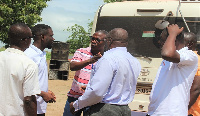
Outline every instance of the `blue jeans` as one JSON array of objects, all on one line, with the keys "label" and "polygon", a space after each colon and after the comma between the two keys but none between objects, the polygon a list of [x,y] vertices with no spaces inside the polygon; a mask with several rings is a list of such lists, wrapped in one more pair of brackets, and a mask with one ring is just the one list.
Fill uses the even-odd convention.
[{"label": "blue jeans", "polygon": [[75,101],[79,98],[76,98],[68,96],[68,100],[67,98],[66,104],[64,110],[63,116],[81,116],[82,110],[79,110],[75,115],[71,114],[70,109],[70,103]]}]

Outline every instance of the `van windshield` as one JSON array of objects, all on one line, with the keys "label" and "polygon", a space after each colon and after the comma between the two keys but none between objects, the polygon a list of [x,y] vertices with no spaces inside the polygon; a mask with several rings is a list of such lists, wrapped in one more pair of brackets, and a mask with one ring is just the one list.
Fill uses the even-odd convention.
[{"label": "van windshield", "polygon": [[[153,45],[153,40],[155,28],[155,25],[158,20],[161,20],[165,17],[154,17],[140,16],[135,16],[133,17],[99,17],[97,21],[96,27],[96,31],[99,30],[104,30],[109,31],[113,29],[114,28],[123,28],[127,31],[129,35],[128,50],[132,55],[137,57],[141,56],[146,57],[159,58],[161,57],[160,53],[160,49],[156,48],[154,44]],[[198,40],[200,40],[200,18],[198,17],[185,17],[185,19],[188,23],[189,29],[198,36]],[[168,18],[168,20],[170,23],[171,24],[177,23],[180,27],[184,27],[184,31],[187,31],[187,29],[181,17],[177,18],[173,17]]]}]

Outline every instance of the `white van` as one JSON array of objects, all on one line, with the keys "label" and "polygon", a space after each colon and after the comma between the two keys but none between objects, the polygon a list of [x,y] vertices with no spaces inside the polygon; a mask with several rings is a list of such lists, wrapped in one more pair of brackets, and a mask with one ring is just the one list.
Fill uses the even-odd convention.
[{"label": "white van", "polygon": [[149,97],[154,79],[161,62],[162,61],[160,53],[160,49],[159,49],[154,45],[155,41],[155,25],[158,20],[166,20],[173,25],[175,23],[182,27],[184,27],[185,31],[190,31],[198,35],[198,41],[200,41],[200,0],[193,0],[189,1],[185,0],[183,1],[129,1],[110,3],[101,6],[97,12],[93,24],[92,33],[98,30],[104,30],[109,31],[114,28],[123,28],[127,30],[129,34],[129,39],[128,50],[133,56],[137,57],[140,62],[142,66],[141,74],[138,79],[136,93],[133,101],[128,106],[133,110],[132,115],[137,116],[145,116],[146,112],[148,111]]}]

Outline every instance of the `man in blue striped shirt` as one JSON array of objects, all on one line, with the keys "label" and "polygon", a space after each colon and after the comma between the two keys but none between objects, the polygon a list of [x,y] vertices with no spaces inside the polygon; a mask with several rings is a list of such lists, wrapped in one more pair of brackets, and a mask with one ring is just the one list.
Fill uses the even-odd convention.
[{"label": "man in blue striped shirt", "polygon": [[70,104],[71,112],[77,111],[85,107],[90,106],[90,107],[86,113],[86,116],[91,116],[95,115],[102,116],[106,115],[109,116],[131,116],[131,111],[128,105],[133,99],[135,94],[137,79],[139,75],[141,68],[139,61],[135,58],[127,51],[128,39],[128,35],[127,31],[121,28],[115,28],[109,32],[108,36],[106,40],[105,50],[108,50],[104,54],[98,61],[92,70],[91,77],[84,94],[75,101]]}]

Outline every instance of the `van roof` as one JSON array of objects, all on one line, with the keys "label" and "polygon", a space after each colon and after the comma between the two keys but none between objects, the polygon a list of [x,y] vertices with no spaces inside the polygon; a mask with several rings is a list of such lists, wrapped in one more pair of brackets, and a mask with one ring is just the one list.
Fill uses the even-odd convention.
[{"label": "van roof", "polygon": [[[109,16],[109,17],[114,16],[166,16],[169,11],[172,11],[174,17],[176,16],[181,17],[180,13],[179,12],[177,16],[177,10],[179,3],[179,1],[126,1],[122,2],[118,2],[110,3],[103,5],[100,11],[100,17]],[[184,17],[200,17],[200,2],[196,2],[194,3],[181,3],[181,5],[180,9]]]}]

